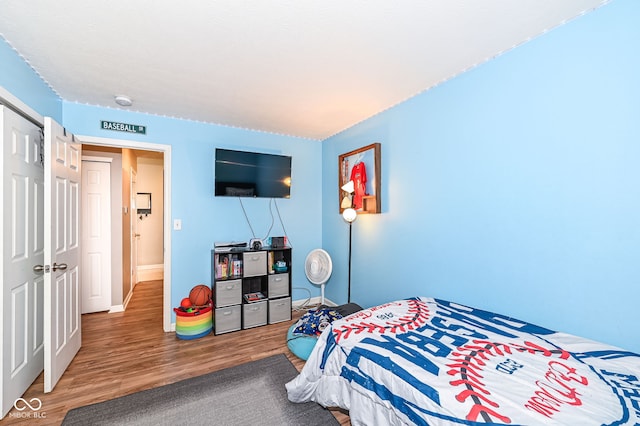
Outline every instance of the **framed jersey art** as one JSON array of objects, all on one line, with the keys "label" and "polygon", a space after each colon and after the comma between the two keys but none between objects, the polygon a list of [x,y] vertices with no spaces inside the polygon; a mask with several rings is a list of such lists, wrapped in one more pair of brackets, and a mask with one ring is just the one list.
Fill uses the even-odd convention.
[{"label": "framed jersey art", "polygon": [[[381,212],[380,175],[381,150],[380,143],[373,143],[373,144],[348,152],[339,156],[338,174],[339,212],[342,213],[345,208],[352,207],[360,214]],[[353,193],[347,192],[343,188],[349,181],[353,182]]]}]

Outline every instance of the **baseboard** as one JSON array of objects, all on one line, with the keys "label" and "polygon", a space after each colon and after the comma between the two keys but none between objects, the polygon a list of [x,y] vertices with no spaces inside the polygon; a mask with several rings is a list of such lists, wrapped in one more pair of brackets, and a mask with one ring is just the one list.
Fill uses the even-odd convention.
[{"label": "baseboard", "polygon": [[124,305],[122,304],[118,305],[113,305],[108,312],[109,313],[113,313],[124,312]]},{"label": "baseboard", "polygon": [[[307,307],[312,306],[316,306],[321,304],[321,297],[313,297],[309,299],[304,299],[296,300],[292,302],[292,309],[295,310],[305,309]],[[337,304],[330,300],[325,297],[324,304],[328,306],[337,306]]]},{"label": "baseboard", "polygon": [[123,310],[126,310],[126,308],[133,295],[133,291],[130,291],[127,295],[123,303]]},{"label": "baseboard", "polygon": [[138,282],[147,281],[164,280],[164,264],[158,264],[156,265],[142,265],[137,267],[137,276]]}]

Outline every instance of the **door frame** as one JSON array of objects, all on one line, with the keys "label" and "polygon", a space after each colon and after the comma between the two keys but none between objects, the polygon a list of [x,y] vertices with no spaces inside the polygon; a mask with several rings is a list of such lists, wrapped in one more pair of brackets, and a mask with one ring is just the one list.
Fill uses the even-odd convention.
[{"label": "door frame", "polygon": [[164,252],[163,256],[164,268],[163,293],[163,330],[166,332],[171,332],[171,315],[172,311],[171,298],[171,204],[171,145],[160,144],[148,142],[141,142],[129,140],[115,139],[75,134],[76,137],[81,143],[109,147],[123,148],[161,152],[164,154],[164,169],[163,190],[164,194],[163,215],[163,235]]},{"label": "door frame", "polygon": [[130,269],[129,273],[130,285],[130,294],[132,294],[138,281],[138,275],[137,271],[138,267],[138,240],[139,242],[137,211],[136,198],[137,190],[137,170],[130,166],[129,176],[130,190],[130,231]]},{"label": "door frame", "polygon": [[18,114],[31,121],[35,124],[43,128],[44,128],[44,117],[19,99],[10,92],[5,89],[4,87],[0,86],[0,102],[14,110]]}]

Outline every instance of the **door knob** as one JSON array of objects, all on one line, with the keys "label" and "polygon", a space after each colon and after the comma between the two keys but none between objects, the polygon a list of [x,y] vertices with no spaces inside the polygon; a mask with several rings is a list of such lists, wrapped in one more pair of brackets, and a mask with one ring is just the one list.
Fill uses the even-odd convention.
[{"label": "door knob", "polygon": [[135,236],[133,237],[139,237],[142,235],[138,233],[137,233],[133,235]]},{"label": "door knob", "polygon": [[52,267],[52,270],[55,271],[59,269],[60,270],[66,270],[68,266],[67,265],[66,263],[62,263],[60,264],[54,263]]},{"label": "door knob", "polygon": [[49,265],[36,265],[33,267],[33,271],[37,273],[41,273],[45,272],[48,273],[51,269],[52,271],[61,270],[65,270],[69,267],[66,263],[62,263],[60,264],[54,263],[52,267],[50,269]]}]

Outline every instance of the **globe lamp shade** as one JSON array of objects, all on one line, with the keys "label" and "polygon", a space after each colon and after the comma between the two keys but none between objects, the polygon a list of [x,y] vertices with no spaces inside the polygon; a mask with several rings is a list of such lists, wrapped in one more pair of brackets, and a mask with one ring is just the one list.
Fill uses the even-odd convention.
[{"label": "globe lamp shade", "polygon": [[347,208],[342,213],[344,220],[350,223],[354,221],[357,217],[357,213],[355,209],[351,208]]}]

